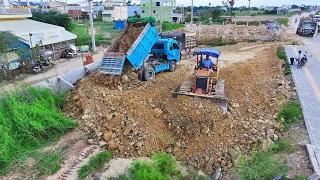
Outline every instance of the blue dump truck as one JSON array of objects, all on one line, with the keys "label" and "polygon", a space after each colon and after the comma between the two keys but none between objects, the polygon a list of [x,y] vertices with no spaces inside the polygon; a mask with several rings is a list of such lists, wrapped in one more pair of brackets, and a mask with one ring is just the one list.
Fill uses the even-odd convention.
[{"label": "blue dump truck", "polygon": [[180,61],[181,51],[181,44],[177,40],[170,38],[160,38],[160,37],[155,27],[146,22],[140,22],[136,23],[128,24],[124,30],[120,33],[106,53],[105,53],[101,63],[100,69],[100,73],[115,75],[121,75],[124,67],[125,61],[129,62],[137,71],[139,69],[138,78],[143,81],[151,81],[155,78],[155,74],[164,71],[175,71],[176,67],[176,63]]}]

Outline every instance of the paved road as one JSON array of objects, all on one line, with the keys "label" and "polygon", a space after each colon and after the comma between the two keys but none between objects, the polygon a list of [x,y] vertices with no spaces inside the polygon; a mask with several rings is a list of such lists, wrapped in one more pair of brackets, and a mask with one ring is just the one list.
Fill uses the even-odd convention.
[{"label": "paved road", "polygon": [[[306,46],[286,46],[285,49],[288,58],[295,57],[298,53],[298,49],[305,53],[309,56],[313,55],[302,69],[299,69],[295,66],[291,66],[292,75],[295,83],[301,104],[304,118],[308,133],[310,142],[307,146],[308,151],[311,163],[315,172],[320,176],[320,35],[316,34],[315,36],[311,37],[300,37],[300,38]],[[295,23],[295,18],[299,19],[301,16],[295,16],[290,19],[291,29],[291,33],[295,34],[298,23]],[[307,17],[308,16],[308,12],[301,15]]]}]

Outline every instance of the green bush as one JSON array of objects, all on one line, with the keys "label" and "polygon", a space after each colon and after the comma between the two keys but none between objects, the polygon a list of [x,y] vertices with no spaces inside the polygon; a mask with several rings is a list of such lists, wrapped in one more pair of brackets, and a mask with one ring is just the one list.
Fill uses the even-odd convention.
[{"label": "green bush", "polygon": [[277,140],[279,141],[275,141],[270,148],[271,151],[275,153],[284,152],[286,152],[290,153],[294,151],[295,149],[295,147],[287,140]]},{"label": "green bush", "polygon": [[269,180],[274,178],[280,174],[284,174],[287,172],[287,168],[284,163],[280,161],[276,158],[273,155],[270,151],[256,151],[254,150],[251,155],[252,156],[247,157],[240,154],[236,161],[235,171],[240,180],[257,180],[255,179],[263,180]]},{"label": "green bush", "polygon": [[63,134],[68,130],[76,126],[76,123],[62,114],[60,110],[63,105],[68,94],[55,94],[47,89],[27,88],[18,92],[14,92],[1,99],[0,100],[0,158],[0,175],[5,174],[8,169],[10,164],[24,158],[35,150],[43,146],[47,143],[54,140]]},{"label": "green bush", "polygon": [[79,179],[83,179],[87,177],[90,174],[96,170],[102,167],[107,162],[109,162],[112,157],[112,153],[108,151],[104,151],[90,158],[89,163],[84,166],[80,169],[78,171]]},{"label": "green bush", "polygon": [[297,102],[292,101],[284,106],[283,107],[279,113],[277,121],[282,124],[287,128],[292,124],[296,122],[296,121],[302,117],[302,110],[300,104]]},{"label": "green bush", "polygon": [[141,162],[142,161],[136,161],[132,163],[132,164],[125,175],[124,174],[119,176],[120,177],[112,178],[110,179],[114,180],[161,180],[178,179],[182,179],[180,176],[179,172],[176,167],[177,167],[177,165],[176,161],[171,155],[163,153],[159,153],[152,156],[152,162],[149,162],[151,163],[145,161]]},{"label": "green bush", "polygon": [[279,46],[277,49],[276,54],[277,55],[279,59],[283,60],[286,64],[285,63],[284,74],[287,75],[291,74],[290,66],[288,60],[283,46]]}]

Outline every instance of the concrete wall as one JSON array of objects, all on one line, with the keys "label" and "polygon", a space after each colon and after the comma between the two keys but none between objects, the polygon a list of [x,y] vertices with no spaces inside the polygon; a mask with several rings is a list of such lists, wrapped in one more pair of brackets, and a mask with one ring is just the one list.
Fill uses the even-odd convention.
[{"label": "concrete wall", "polygon": [[61,75],[47,80],[34,85],[32,86],[35,87],[47,88],[55,92],[64,92],[70,89],[74,89],[73,88],[72,86],[79,80],[85,77],[86,77],[88,71],[89,71],[86,67],[92,70],[93,70],[99,67],[101,62],[99,61],[100,62],[95,62],[84,67],[79,68],[75,70]]},{"label": "concrete wall", "polygon": [[[173,12],[173,10],[175,7],[173,2],[168,3],[164,2],[163,4],[162,15],[163,21],[167,21],[170,22],[170,18],[169,14]],[[141,18],[150,16],[150,3],[148,2],[142,2],[140,3],[141,13]],[[160,4],[156,2],[153,2],[152,5],[152,16],[157,20],[155,21],[160,21],[160,6],[156,6]]]}]

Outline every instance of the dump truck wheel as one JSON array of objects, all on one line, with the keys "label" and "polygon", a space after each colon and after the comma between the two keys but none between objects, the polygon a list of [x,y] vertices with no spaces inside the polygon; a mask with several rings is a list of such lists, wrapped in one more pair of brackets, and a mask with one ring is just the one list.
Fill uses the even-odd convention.
[{"label": "dump truck wheel", "polygon": [[174,72],[176,69],[176,62],[174,61],[170,61],[169,64],[169,70],[170,72]]},{"label": "dump truck wheel", "polygon": [[145,81],[152,81],[155,77],[155,70],[153,68],[147,67],[149,68],[145,68],[143,72],[143,77]]},{"label": "dump truck wheel", "polygon": [[143,73],[143,69],[140,69],[138,72],[138,79],[141,81],[145,81],[144,78]]}]

